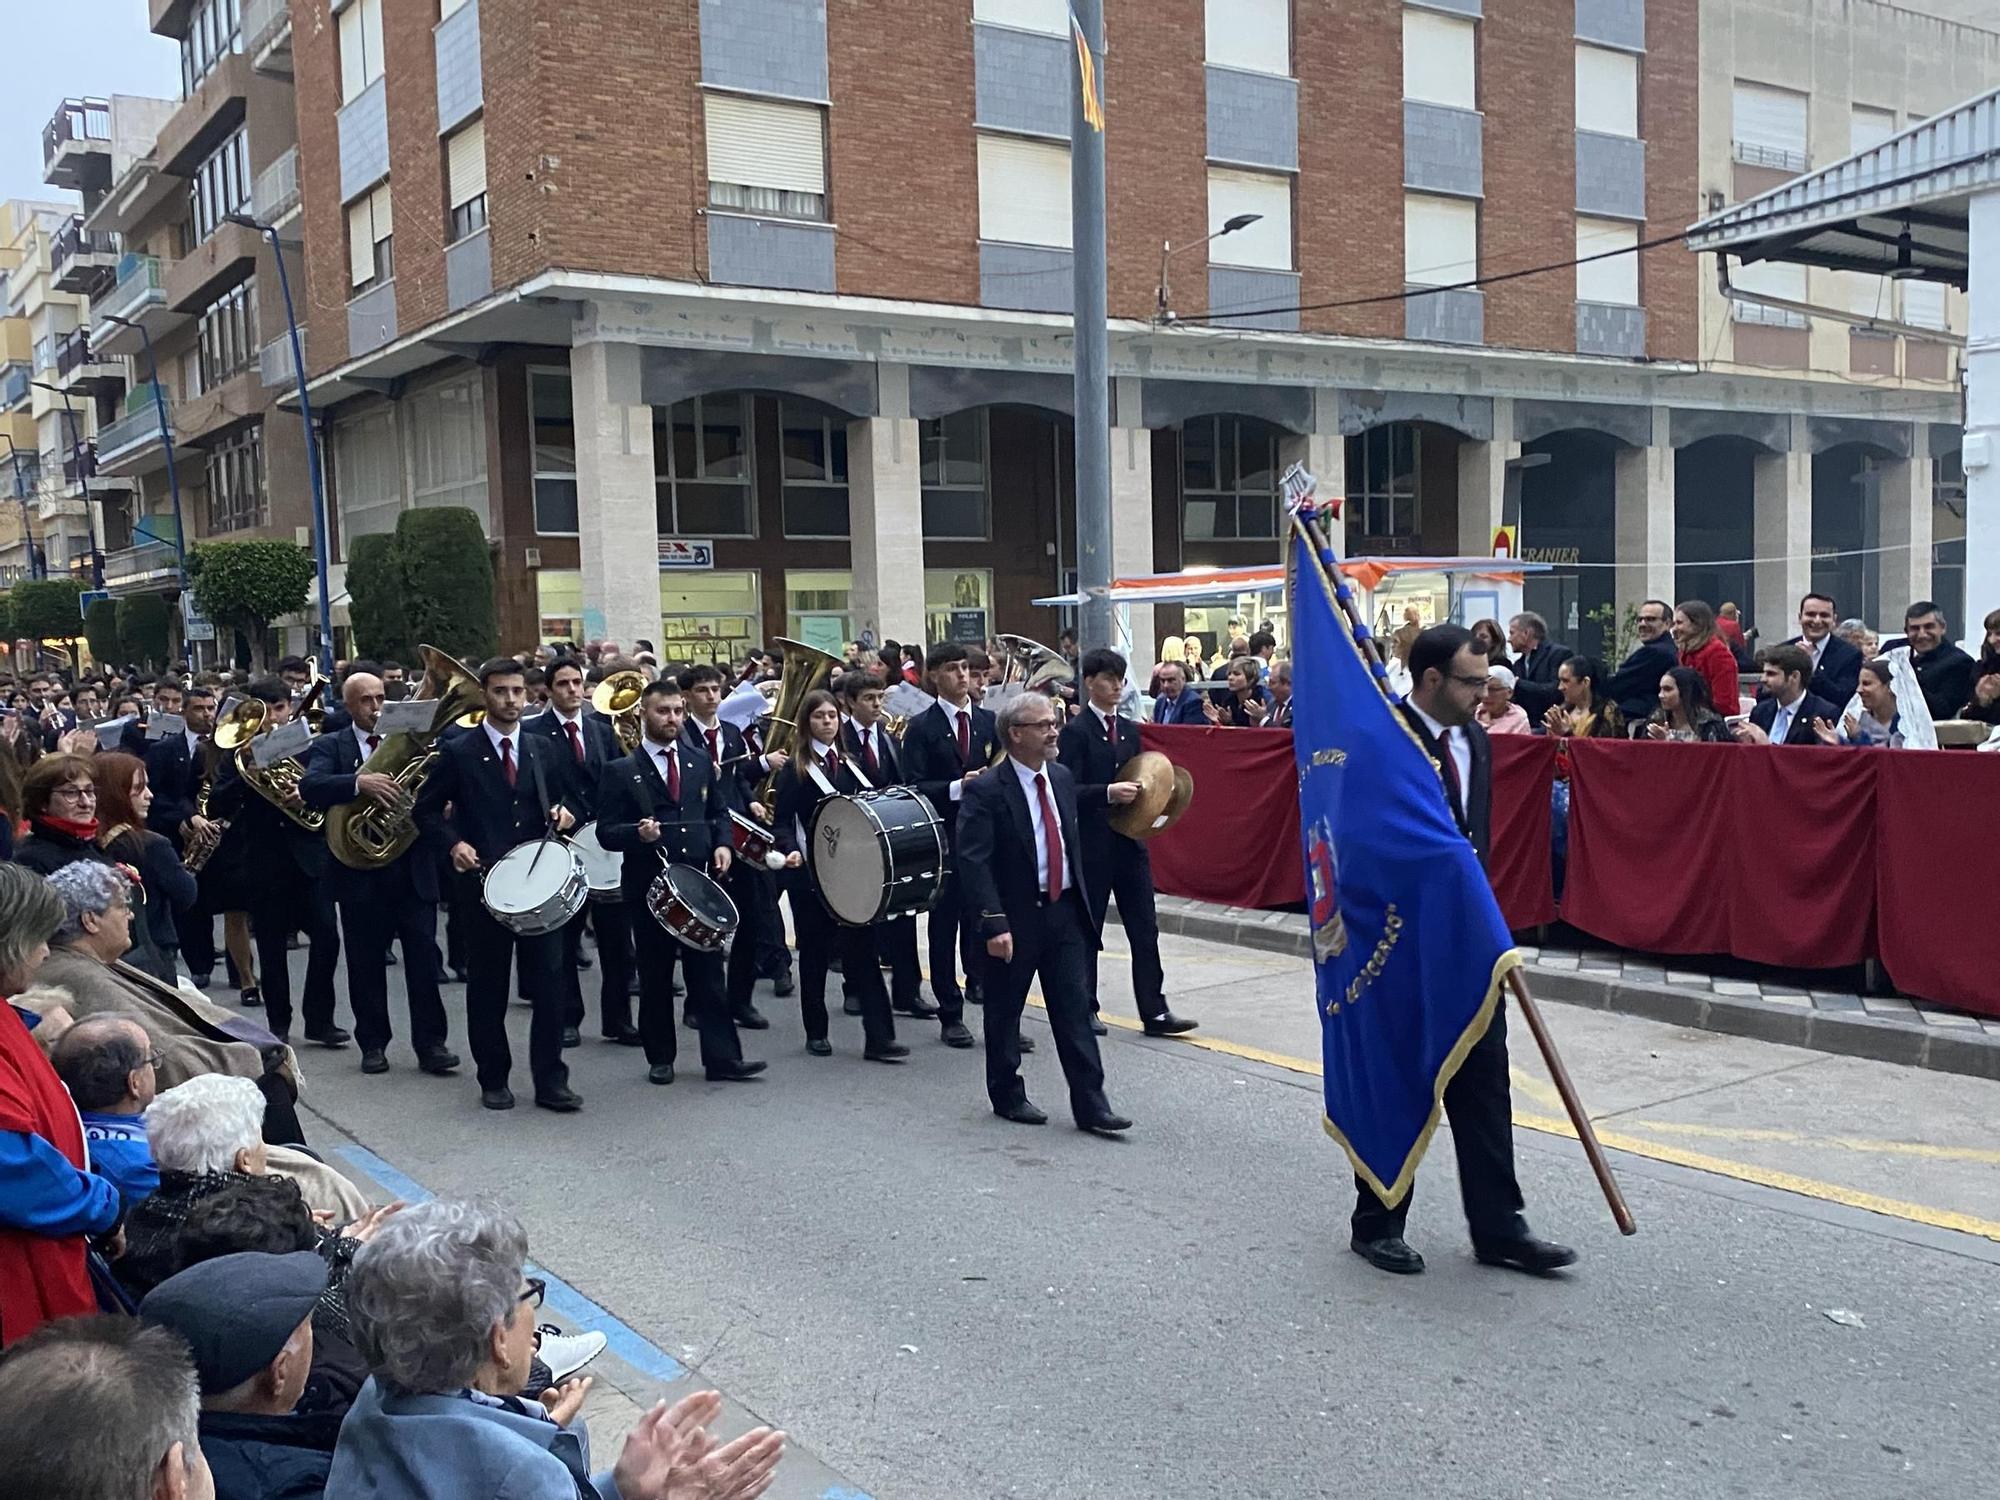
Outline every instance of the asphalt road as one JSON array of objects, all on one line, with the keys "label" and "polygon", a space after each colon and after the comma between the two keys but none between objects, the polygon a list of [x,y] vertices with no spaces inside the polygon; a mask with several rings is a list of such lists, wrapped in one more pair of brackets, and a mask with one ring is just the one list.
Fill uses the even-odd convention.
[{"label": "asphalt road", "polygon": [[[772,1068],[753,1085],[706,1084],[686,1038],[680,1082],[649,1087],[640,1054],[595,1040],[595,1009],[572,1067],[586,1110],[564,1118],[526,1107],[525,1008],[515,1007],[518,1110],[482,1112],[472,1080],[422,1077],[399,1042],[389,1076],[362,1078],[355,1052],[304,1054],[317,1145],[360,1145],[433,1192],[495,1196],[523,1215],[537,1260],[733,1400],[731,1421],[770,1420],[793,1436],[780,1493],[921,1500],[1425,1496],[1924,1497],[1984,1493],[1992,1484],[1991,1416],[2000,1397],[2000,1243],[1940,1226],[2000,1215],[1992,1195],[2000,1087],[1549,1007],[1580,1082],[1634,1148],[1613,1155],[1642,1232],[1619,1237],[1572,1140],[1517,1128],[1520,1171],[1535,1228],[1583,1252],[1575,1272],[1543,1282],[1475,1265],[1466,1246],[1447,1140],[1425,1163],[1410,1231],[1431,1269],[1407,1280],[1377,1273],[1347,1251],[1348,1171],[1321,1128],[1309,975],[1293,961],[1169,940],[1174,1004],[1203,1020],[1202,1048],[1115,1029],[1104,1045],[1112,1100],[1138,1127],[1116,1142],[1071,1129],[1052,1045],[1028,1059],[1029,1090],[1056,1118],[1039,1130],[997,1121],[986,1108],[978,1053],[943,1049],[932,1026],[902,1023],[916,1055],[900,1069],[861,1061],[859,1020],[835,1016],[835,1057],[807,1057],[794,1006],[758,993],[776,1028],[745,1040]],[[591,1411],[601,1456],[657,1384],[609,1355]],[[1517,1117],[1553,1116],[1524,1032],[1516,1027]],[[1120,958],[1106,962],[1106,1008],[1132,1015]],[[447,989],[462,1053],[461,989]],[[1917,1213],[1866,1212],[1877,1199]]]}]

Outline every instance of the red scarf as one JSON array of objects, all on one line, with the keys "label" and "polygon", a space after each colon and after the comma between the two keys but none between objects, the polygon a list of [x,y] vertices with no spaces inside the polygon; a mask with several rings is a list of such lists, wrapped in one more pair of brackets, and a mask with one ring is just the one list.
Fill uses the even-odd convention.
[{"label": "red scarf", "polygon": [[[0,1229],[0,1338],[10,1345],[49,1320],[94,1312],[97,1306],[86,1265],[84,1236],[54,1238],[12,1229]],[[78,1113],[52,1066],[40,1051],[21,1016],[9,1005],[0,1004],[0,1129],[38,1136],[51,1144],[80,1171],[88,1165]]]},{"label": "red scarf", "polygon": [[99,830],[99,822],[94,818],[83,821],[62,818],[46,813],[30,821],[32,826],[38,825],[86,843],[94,843]]}]

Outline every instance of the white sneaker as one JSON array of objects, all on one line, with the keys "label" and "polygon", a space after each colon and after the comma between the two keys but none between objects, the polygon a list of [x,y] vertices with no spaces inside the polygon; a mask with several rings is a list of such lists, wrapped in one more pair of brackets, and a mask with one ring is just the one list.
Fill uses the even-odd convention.
[{"label": "white sneaker", "polygon": [[550,1370],[552,1384],[559,1384],[573,1376],[599,1355],[607,1345],[607,1335],[595,1331],[566,1335],[553,1325],[542,1325],[537,1330],[540,1337],[537,1354]]}]

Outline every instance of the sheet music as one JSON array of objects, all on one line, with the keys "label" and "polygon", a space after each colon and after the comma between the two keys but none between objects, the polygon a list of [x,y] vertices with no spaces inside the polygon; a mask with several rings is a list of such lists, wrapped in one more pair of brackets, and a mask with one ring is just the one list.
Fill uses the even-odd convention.
[{"label": "sheet music", "polygon": [[301,719],[256,737],[251,743],[252,759],[260,769],[268,768],[281,760],[302,755],[310,746],[314,738],[310,725]]},{"label": "sheet music", "polygon": [[382,735],[403,732],[425,733],[430,730],[438,705],[437,699],[412,699],[384,704],[376,726],[376,733]]}]

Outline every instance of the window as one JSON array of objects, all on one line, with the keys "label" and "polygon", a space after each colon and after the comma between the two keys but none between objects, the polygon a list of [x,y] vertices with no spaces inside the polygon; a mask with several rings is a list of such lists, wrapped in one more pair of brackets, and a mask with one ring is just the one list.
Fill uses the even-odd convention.
[{"label": "window", "polygon": [[1614,251],[1632,251],[1577,265],[1576,294],[1578,301],[1639,306],[1638,227],[1631,223],[1579,217],[1576,230],[1577,260]]},{"label": "window", "polygon": [[582,571],[543,568],[535,573],[540,641],[545,644],[563,641],[584,642]]},{"label": "window", "polygon": [[1210,65],[1288,76],[1291,71],[1289,22],[1290,0],[1205,0],[1206,60]]},{"label": "window", "polygon": [[340,13],[338,33],[342,104],[349,103],[382,76],[384,69],[382,21],[382,0],[352,0]]},{"label": "window", "polygon": [[394,275],[390,185],[385,181],[367,195],[347,206],[351,286],[356,291],[390,280]]},{"label": "window", "polygon": [[1066,36],[1070,33],[1069,7],[1067,0],[974,0],[973,13],[975,21]]},{"label": "window", "polygon": [[188,15],[187,31],[180,44],[183,97],[191,96],[222,58],[241,49],[240,18],[240,0],[196,0]]},{"label": "window", "polygon": [[392,532],[405,503],[394,410],[385,406],[364,414],[339,420],[331,429],[331,459],[343,547],[350,553],[355,537]]},{"label": "window", "polygon": [[919,444],[922,493],[922,530],[927,539],[986,540],[989,533],[987,483],[988,422],[985,409],[975,409],[921,422]]},{"label": "window", "polygon": [[1182,532],[1187,540],[1223,540],[1276,537],[1279,488],[1278,429],[1254,418],[1204,417],[1184,422],[1181,432],[1184,519]]},{"label": "window", "polygon": [[485,227],[487,223],[487,185],[483,119],[473,121],[446,139],[445,146],[449,226],[448,243],[455,243]]},{"label": "window", "polygon": [[712,93],[704,97],[710,207],[814,220],[827,218],[823,110],[818,106]]},{"label": "window", "polygon": [[1471,201],[1420,194],[1405,194],[1405,283],[1418,286],[1447,286],[1476,278],[1478,263],[1478,206]]},{"label": "window", "polygon": [[1808,98],[1805,94],[1739,80],[1734,87],[1732,105],[1732,134],[1735,159],[1746,164],[1796,172],[1807,168]]},{"label": "window", "polygon": [[248,164],[246,131],[240,128],[199,165],[190,184],[191,222],[191,246],[200,244],[219,227],[227,215],[244,211],[249,201],[251,188]]},{"label": "window", "polygon": [[661,629],[657,640],[662,660],[727,664],[744,656],[752,645],[764,639],[758,570],[720,570],[704,572],[673,571],[660,574]]},{"label": "window", "polygon": [[1885,142],[1896,133],[1896,114],[1892,111],[1856,105],[1851,110],[1849,152],[1858,153],[1870,149]]},{"label": "window", "polygon": [[970,644],[984,643],[990,636],[993,599],[992,571],[984,569],[925,569],[924,584],[927,641],[955,641]]},{"label": "window", "polygon": [[1942,330],[1948,327],[1946,285],[1939,282],[1911,280],[1903,282],[1904,321],[1919,327]]},{"label": "window", "polygon": [[1350,540],[1413,539],[1420,532],[1417,492],[1418,459],[1421,435],[1413,424],[1395,423],[1374,428],[1346,440],[1347,530]]},{"label": "window", "polygon": [[262,462],[261,426],[253,425],[210,450],[206,462],[206,472],[210,531],[219,533],[263,526],[268,522]]},{"label": "window", "polygon": [[409,438],[410,490],[414,507],[464,506],[476,512],[486,530],[491,530],[487,477],[486,438],[482,380],[475,374],[413,392],[402,402]]},{"label": "window", "polygon": [[814,403],[795,400],[781,403],[779,410],[783,464],[783,530],[787,537],[846,538],[850,532],[846,417]]},{"label": "window", "polygon": [[529,371],[533,453],[533,480],[535,527],[537,534],[572,535],[578,533],[578,492],[571,378],[567,368],[536,368]]},{"label": "window", "polygon": [[440,0],[439,9],[439,17],[440,21],[462,8],[469,0]]},{"label": "window", "polygon": [[1007,136],[981,134],[977,138],[980,209],[980,236],[983,240],[1069,249],[1072,245],[1070,167],[1068,146]]},{"label": "window", "polygon": [[1258,222],[1210,241],[1209,257],[1212,264],[1289,271],[1293,269],[1292,184],[1289,177],[1211,168],[1208,182],[1209,230],[1216,234],[1232,216],[1258,214]]},{"label": "window", "polygon": [[[1732,265],[1729,270],[1731,284],[1746,293],[1797,302],[1808,299],[1806,266],[1781,262],[1761,261],[1752,263]],[[1807,318],[1799,312],[1738,301],[1731,304],[1734,321],[1798,328],[1807,327]]]},{"label": "window", "polygon": [[745,394],[725,393],[699,397],[654,410],[654,444],[660,533],[667,535],[702,537],[754,536],[750,451],[751,401]]},{"label": "window", "polygon": [[849,607],[853,578],[849,571],[787,569],[784,575],[788,636],[838,656],[853,638]]},{"label": "window", "polygon": [[1638,138],[1638,58],[1632,54],[1579,44],[1575,51],[1575,113],[1577,130],[1631,138]]},{"label": "window", "polygon": [[200,317],[197,338],[203,389],[211,389],[258,364],[259,351],[256,283],[252,277],[224,294]]},{"label": "window", "polygon": [[1429,11],[1406,8],[1403,13],[1403,98],[1471,111],[1477,108],[1474,22]]}]

